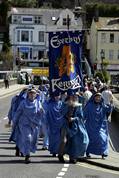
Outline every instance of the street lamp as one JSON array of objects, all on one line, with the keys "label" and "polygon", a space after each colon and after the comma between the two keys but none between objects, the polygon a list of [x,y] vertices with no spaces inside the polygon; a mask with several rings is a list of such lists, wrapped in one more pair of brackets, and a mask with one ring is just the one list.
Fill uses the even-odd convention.
[{"label": "street lamp", "polygon": [[100,53],[101,59],[101,69],[103,72],[103,61],[105,57],[105,54],[103,48]]}]

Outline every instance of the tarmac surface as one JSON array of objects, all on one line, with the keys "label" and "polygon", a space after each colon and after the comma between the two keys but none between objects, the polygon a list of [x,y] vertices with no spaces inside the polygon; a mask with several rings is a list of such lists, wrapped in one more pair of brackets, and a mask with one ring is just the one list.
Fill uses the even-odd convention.
[{"label": "tarmac surface", "polygon": [[[104,159],[101,158],[101,156],[91,155],[91,158],[87,159],[88,158],[85,158],[82,160],[79,161],[83,161],[91,164],[94,165],[109,169],[117,171],[119,171],[119,152],[116,152],[114,149],[112,143],[111,145],[111,141],[109,141],[109,156]],[[10,87],[6,89],[4,88],[0,88],[0,98],[6,97],[7,95],[11,95],[18,92],[24,88],[26,87],[26,85],[14,84],[16,85],[11,85]],[[117,100],[116,101],[117,103]]]},{"label": "tarmac surface", "polygon": [[26,87],[26,85],[16,84],[14,85],[10,85],[9,88],[3,88],[5,87],[1,88],[0,89],[0,98],[13,93],[19,92],[21,90]]}]

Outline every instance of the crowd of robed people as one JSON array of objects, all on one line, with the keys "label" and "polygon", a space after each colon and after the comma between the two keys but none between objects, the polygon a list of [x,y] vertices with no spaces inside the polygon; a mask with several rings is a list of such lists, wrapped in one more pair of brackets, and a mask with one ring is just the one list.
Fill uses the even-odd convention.
[{"label": "crowd of robed people", "polygon": [[16,145],[15,150],[16,148],[15,156],[25,156],[25,163],[30,163],[31,161],[30,156],[31,152],[35,153],[37,149],[38,141],[39,137],[43,134],[43,141],[42,150],[48,150],[53,157],[57,156],[60,163],[65,163],[64,155],[66,154],[69,155],[69,163],[76,163],[79,158],[85,157],[89,158],[93,154],[97,155],[101,155],[103,159],[108,155],[108,143],[109,139],[108,134],[108,120],[113,108],[113,97],[111,92],[108,86],[103,84],[98,78],[91,80],[87,78],[84,78],[84,87],[79,89],[75,92],[73,91],[63,92],[61,93],[57,91],[50,93],[48,84],[39,86],[37,90],[34,85],[30,85],[22,90],[19,94],[14,96],[12,99],[10,108],[8,114],[9,124],[12,125],[12,129],[9,141],[13,141]]}]

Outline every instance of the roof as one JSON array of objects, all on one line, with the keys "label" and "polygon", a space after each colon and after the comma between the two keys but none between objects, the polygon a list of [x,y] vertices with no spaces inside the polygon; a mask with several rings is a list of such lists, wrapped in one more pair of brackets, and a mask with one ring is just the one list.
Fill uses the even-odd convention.
[{"label": "roof", "polygon": [[63,9],[55,9],[51,8],[53,9],[43,8],[12,8],[10,12],[11,15],[18,15],[16,14],[21,15],[29,15],[34,16],[32,15],[42,16],[43,22],[44,24],[48,24],[51,23],[49,24],[54,25],[55,23],[58,19],[60,14]]},{"label": "roof", "polygon": [[11,13],[12,14],[16,14],[17,16],[17,14],[32,15],[39,15],[37,14],[41,15],[46,12],[49,13],[47,12],[52,13],[60,13],[62,9],[55,9],[51,8],[53,9],[43,8],[18,8],[15,7],[11,8],[10,14]]},{"label": "roof", "polygon": [[[37,15],[38,16],[42,16],[42,20],[44,24],[54,25],[57,24],[58,21],[61,13],[66,10],[68,11],[68,10],[72,12],[72,13],[74,12],[70,9],[58,9],[50,8],[52,9],[46,8],[17,8],[13,7],[9,13],[11,15],[26,15],[31,16],[29,15],[33,16]],[[80,16],[79,18],[75,19],[77,23],[78,25],[80,21]]]},{"label": "roof", "polygon": [[99,31],[100,30],[119,30],[119,16],[118,18],[110,17],[99,17],[99,19],[96,23],[95,21],[96,27]]}]

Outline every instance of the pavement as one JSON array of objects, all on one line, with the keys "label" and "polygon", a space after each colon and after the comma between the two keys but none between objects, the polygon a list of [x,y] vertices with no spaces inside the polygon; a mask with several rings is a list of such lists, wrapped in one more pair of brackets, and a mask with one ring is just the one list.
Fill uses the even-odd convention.
[{"label": "pavement", "polygon": [[[110,140],[109,145],[109,156],[104,159],[100,158],[102,157],[100,156],[91,155],[91,158],[80,159],[79,161],[87,162],[87,163],[101,167],[108,169],[115,170],[115,171],[119,171],[119,152],[116,152],[114,148],[113,149],[113,145]],[[4,97],[10,94],[12,94],[19,91],[23,89],[26,85],[14,84],[16,85],[11,85],[8,89],[2,88],[0,88],[0,98]]]},{"label": "pavement", "polygon": [[21,90],[27,86],[23,84],[16,84],[14,85],[10,85],[9,88],[4,88],[6,87],[0,88],[0,98],[10,94],[15,93]]}]

